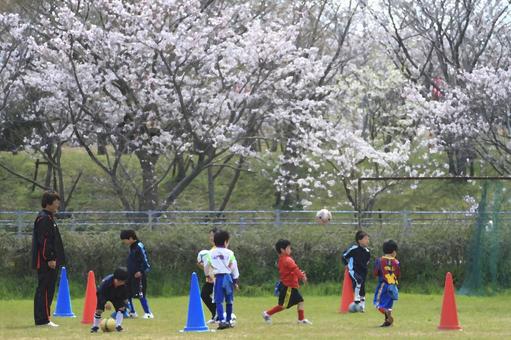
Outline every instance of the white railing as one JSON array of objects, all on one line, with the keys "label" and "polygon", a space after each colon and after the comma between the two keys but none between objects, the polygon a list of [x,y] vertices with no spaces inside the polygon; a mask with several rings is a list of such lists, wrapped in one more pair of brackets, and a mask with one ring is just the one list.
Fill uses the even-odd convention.
[{"label": "white railing", "polygon": [[[295,226],[316,224],[315,217],[316,211],[255,210],[246,210],[242,211],[96,211],[84,211],[62,212],[57,215],[57,222],[61,229],[74,231],[102,230],[146,227],[150,229],[157,228],[169,228],[180,225],[200,225],[237,226],[243,229],[248,227],[267,226],[279,227],[289,225]],[[477,217],[477,213],[462,211],[370,211],[361,213],[360,222],[356,211],[332,211],[333,219],[329,226],[336,227],[351,227],[356,228],[359,224],[364,227],[394,225],[406,227],[436,225],[465,225],[474,223]],[[33,211],[0,211],[0,231],[14,232],[21,235],[31,232],[34,220],[38,212]],[[507,225],[511,220],[511,210],[498,212],[499,220]],[[493,213],[487,212],[490,219]]]}]

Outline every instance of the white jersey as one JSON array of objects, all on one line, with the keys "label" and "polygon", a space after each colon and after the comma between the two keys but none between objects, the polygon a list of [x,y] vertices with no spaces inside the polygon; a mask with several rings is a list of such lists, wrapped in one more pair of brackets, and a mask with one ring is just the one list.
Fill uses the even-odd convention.
[{"label": "white jersey", "polygon": [[232,274],[232,279],[238,279],[239,273],[236,259],[233,252],[229,249],[222,247],[216,247],[210,251],[209,257],[205,265],[205,272],[211,273],[215,275],[220,274]]}]

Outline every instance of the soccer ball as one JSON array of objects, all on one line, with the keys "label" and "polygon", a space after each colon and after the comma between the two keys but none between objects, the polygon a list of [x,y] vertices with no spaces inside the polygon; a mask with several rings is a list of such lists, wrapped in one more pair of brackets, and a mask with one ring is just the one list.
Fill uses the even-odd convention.
[{"label": "soccer ball", "polygon": [[107,318],[109,319],[102,319],[100,323],[100,327],[103,332],[112,332],[115,330],[116,324],[115,320],[111,318]]},{"label": "soccer ball", "polygon": [[204,264],[207,257],[209,253],[209,250],[201,250],[198,254],[197,258],[197,262],[200,263]]},{"label": "soccer ball", "polygon": [[319,210],[316,215],[316,221],[321,224],[327,224],[331,221],[332,217],[331,213],[326,209],[324,208],[320,210]]},{"label": "soccer ball", "polygon": [[348,309],[350,313],[352,313],[361,312],[363,309],[362,305],[359,303],[352,302],[349,306]]}]

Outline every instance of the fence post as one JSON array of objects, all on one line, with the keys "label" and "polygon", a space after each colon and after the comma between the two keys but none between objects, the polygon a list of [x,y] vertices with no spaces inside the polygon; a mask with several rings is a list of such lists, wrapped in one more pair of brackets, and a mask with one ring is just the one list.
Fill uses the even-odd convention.
[{"label": "fence post", "polygon": [[153,217],[152,219],[153,212],[154,211],[150,210],[146,213],[148,213],[148,226],[150,231],[152,231],[153,227],[152,229],[152,223]]},{"label": "fence post", "polygon": [[280,228],[282,226],[281,217],[281,210],[279,209],[277,209],[273,212],[275,212],[275,225]]}]

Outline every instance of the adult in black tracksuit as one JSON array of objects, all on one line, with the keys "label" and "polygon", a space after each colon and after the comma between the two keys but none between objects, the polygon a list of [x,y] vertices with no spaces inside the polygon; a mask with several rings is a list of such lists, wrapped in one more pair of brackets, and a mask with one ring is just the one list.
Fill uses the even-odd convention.
[{"label": "adult in black tracksuit", "polygon": [[50,308],[54,295],[58,272],[58,268],[65,264],[65,258],[64,249],[60,233],[54,217],[60,205],[60,198],[58,194],[54,192],[44,192],[42,199],[42,206],[43,210],[39,212],[34,224],[32,240],[32,267],[37,270],[38,280],[38,285],[36,289],[34,301],[34,320],[36,325],[46,325],[56,327],[57,325],[50,321]]}]

